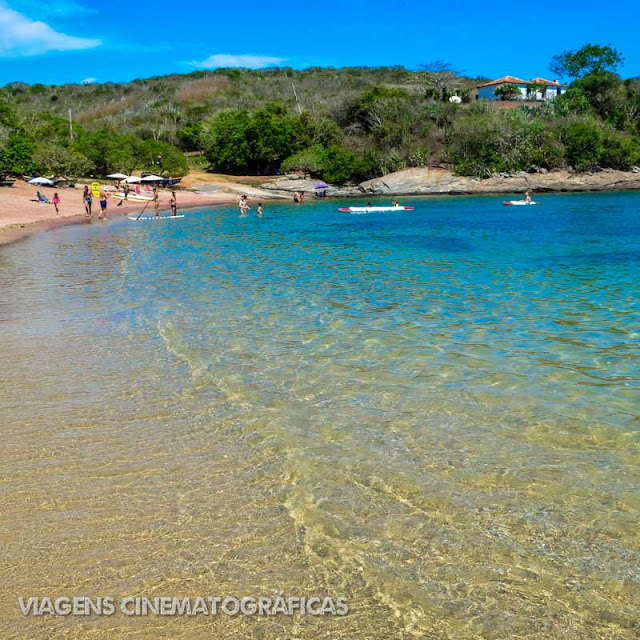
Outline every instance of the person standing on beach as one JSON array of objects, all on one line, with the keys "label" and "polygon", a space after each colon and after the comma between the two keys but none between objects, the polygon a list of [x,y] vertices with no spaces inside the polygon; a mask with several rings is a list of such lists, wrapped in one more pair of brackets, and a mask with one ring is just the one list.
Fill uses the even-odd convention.
[{"label": "person standing on beach", "polygon": [[59,207],[60,199],[57,192],[55,192],[53,198],[53,203],[55,208],[56,214],[59,214]]},{"label": "person standing on beach", "polygon": [[92,194],[88,186],[85,185],[84,190],[83,197],[83,201],[85,206],[86,216],[91,217],[92,211],[91,212],[92,206]]},{"label": "person standing on beach", "polygon": [[122,206],[123,202],[127,200],[128,200],[129,187],[128,183],[125,183],[123,189],[124,194],[123,195],[123,199],[119,202],[117,206]]},{"label": "person standing on beach", "polygon": [[247,213],[250,208],[247,202],[247,197],[246,195],[242,195],[239,202],[240,216],[241,217],[246,217]]},{"label": "person standing on beach", "polygon": [[104,187],[100,187],[100,213],[97,219],[107,219],[107,215],[106,211],[107,207],[107,202],[109,194]]},{"label": "person standing on beach", "polygon": [[176,195],[175,191],[173,191],[169,202],[172,216],[177,216],[177,202]]},{"label": "person standing on beach", "polygon": [[159,219],[159,210],[160,204],[159,195],[157,187],[153,187],[153,199],[155,211],[155,217]]}]

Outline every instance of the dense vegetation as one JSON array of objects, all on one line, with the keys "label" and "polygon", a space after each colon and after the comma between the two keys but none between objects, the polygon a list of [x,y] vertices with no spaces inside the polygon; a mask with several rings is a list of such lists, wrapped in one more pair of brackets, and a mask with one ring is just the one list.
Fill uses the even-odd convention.
[{"label": "dense vegetation", "polygon": [[[149,170],[166,175],[183,175],[189,168],[183,152],[200,152],[212,170],[234,173],[270,174],[299,168],[334,184],[364,179],[408,167],[431,165],[451,166],[458,174],[485,177],[497,172],[533,171],[565,167],[580,171],[609,167],[626,170],[640,163],[640,82],[636,79],[624,80],[615,72],[623,57],[612,48],[591,44],[579,50],[563,52],[551,61],[554,73],[573,80],[566,94],[542,105],[526,101],[516,109],[499,108],[502,104],[473,99],[473,88],[482,80],[462,77],[440,62],[413,73],[402,68],[318,68],[298,72],[289,68],[258,71],[230,69],[136,80],[130,83],[51,86],[11,83],[0,90],[0,170],[16,174],[51,173],[73,176]],[[459,105],[448,100],[455,94],[462,99]],[[73,136],[69,126],[69,108],[73,119]],[[508,85],[503,98],[510,98]]]}]

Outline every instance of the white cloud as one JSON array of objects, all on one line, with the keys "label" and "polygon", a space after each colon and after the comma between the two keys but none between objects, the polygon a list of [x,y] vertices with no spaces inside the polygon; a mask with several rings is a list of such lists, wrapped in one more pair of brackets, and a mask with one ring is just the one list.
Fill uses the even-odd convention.
[{"label": "white cloud", "polygon": [[195,66],[203,68],[236,67],[255,69],[279,65],[287,60],[286,59],[266,56],[242,55],[220,54],[215,54],[202,61],[191,63]]},{"label": "white cloud", "polygon": [[97,79],[93,77],[89,77],[82,80],[82,83],[83,85],[95,83],[97,80]]},{"label": "white cloud", "polygon": [[40,55],[52,51],[65,51],[92,48],[101,44],[100,40],[75,37],[57,32],[43,22],[32,20],[21,14],[11,9],[5,4],[0,1],[0,57],[15,57]]}]

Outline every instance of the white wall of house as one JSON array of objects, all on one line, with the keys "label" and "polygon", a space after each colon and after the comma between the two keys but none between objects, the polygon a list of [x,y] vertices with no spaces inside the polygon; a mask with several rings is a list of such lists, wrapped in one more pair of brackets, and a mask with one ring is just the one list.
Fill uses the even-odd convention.
[{"label": "white wall of house", "polygon": [[[492,100],[499,100],[500,96],[495,95],[495,90],[502,85],[490,85],[492,86],[484,87],[478,89],[478,97],[480,98]],[[522,84],[517,84],[519,90],[521,95],[518,99],[522,99],[526,98],[526,85]]]},{"label": "white wall of house", "polygon": [[[521,94],[517,99],[527,100],[526,99],[543,101],[541,100],[550,100],[566,92],[566,87],[556,87],[550,86],[544,91],[540,91],[536,92],[535,97],[531,94],[527,93],[526,85],[517,84]],[[478,88],[478,98],[492,100],[500,100],[499,96],[495,95],[495,91],[500,85],[494,85],[487,87]]]}]

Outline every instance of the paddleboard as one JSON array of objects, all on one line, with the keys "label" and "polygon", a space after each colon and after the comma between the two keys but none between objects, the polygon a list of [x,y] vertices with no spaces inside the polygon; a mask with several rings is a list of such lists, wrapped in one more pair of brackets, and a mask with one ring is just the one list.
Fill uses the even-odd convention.
[{"label": "paddleboard", "polygon": [[339,208],[339,211],[352,213],[373,212],[400,211],[405,210],[412,210],[415,208],[411,206],[372,206],[370,207],[353,207]]},{"label": "paddleboard", "polygon": [[505,205],[539,205],[540,203],[535,201],[527,202],[523,200],[516,200],[514,201],[503,201],[502,204]]},{"label": "paddleboard", "polygon": [[144,216],[139,218],[134,216],[128,216],[129,219],[135,221],[150,220],[171,219],[175,219],[184,218],[184,215],[178,215],[174,216],[170,215],[171,216],[157,216],[159,217],[151,216]]},{"label": "paddleboard", "polygon": [[[133,193],[129,193],[127,197],[127,201],[140,202],[149,202],[153,200],[153,197],[140,194]],[[125,200],[123,193],[119,192],[112,195],[113,198],[119,200]]]}]

